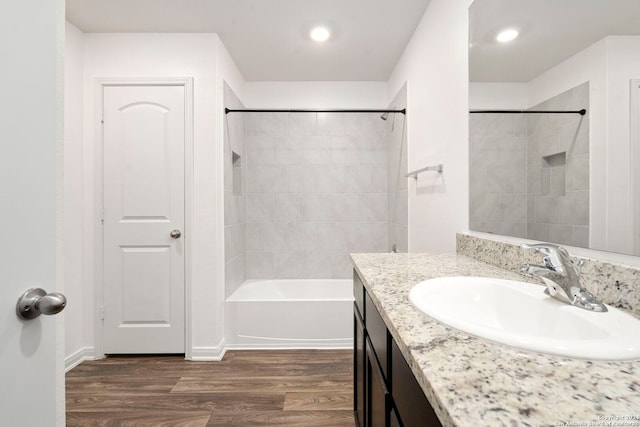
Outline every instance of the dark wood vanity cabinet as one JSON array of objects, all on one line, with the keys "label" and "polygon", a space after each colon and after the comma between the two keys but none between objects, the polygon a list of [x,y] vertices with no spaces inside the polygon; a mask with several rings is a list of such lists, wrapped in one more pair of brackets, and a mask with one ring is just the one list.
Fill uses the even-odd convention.
[{"label": "dark wood vanity cabinet", "polygon": [[359,276],[354,270],[354,404],[355,423],[357,427],[441,427],[440,423],[397,345],[389,333],[381,316],[365,289]]}]

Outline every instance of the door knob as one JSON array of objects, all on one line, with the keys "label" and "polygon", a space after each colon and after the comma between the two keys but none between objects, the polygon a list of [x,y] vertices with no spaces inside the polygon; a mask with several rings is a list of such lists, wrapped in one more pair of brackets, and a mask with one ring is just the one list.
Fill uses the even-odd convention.
[{"label": "door knob", "polygon": [[40,314],[51,315],[57,314],[65,308],[67,300],[63,294],[54,292],[47,294],[42,288],[31,288],[21,295],[17,302],[16,309],[17,316],[21,319],[28,320],[37,318]]},{"label": "door knob", "polygon": [[181,237],[181,231],[177,229],[175,229],[170,232],[170,237],[174,239],[177,239]]}]

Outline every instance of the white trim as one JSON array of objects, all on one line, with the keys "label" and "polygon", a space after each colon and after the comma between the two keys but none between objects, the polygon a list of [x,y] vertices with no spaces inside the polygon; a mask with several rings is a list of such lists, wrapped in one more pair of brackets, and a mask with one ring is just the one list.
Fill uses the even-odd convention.
[{"label": "white trim", "polygon": [[640,79],[632,79],[630,82],[630,170],[630,181],[632,209],[631,222],[632,250],[634,256],[640,256],[640,172],[639,168],[640,162]]},{"label": "white trim", "polygon": [[353,349],[353,341],[352,340],[342,343],[331,342],[325,343],[320,343],[312,341],[307,342],[303,341],[299,341],[294,344],[288,343],[257,343],[235,344],[230,344],[226,346],[226,350],[307,350],[311,349],[326,350],[338,350]]},{"label": "white trim", "polygon": [[91,347],[85,347],[78,350],[65,358],[65,373],[69,372],[72,369],[77,366],[81,363],[88,360],[95,360],[95,349]]},{"label": "white trim", "polygon": [[191,357],[185,357],[185,359],[193,361],[221,361],[225,354],[228,347],[223,339],[217,347],[193,347],[191,350]]},{"label": "white trim", "polygon": [[103,113],[103,90],[105,86],[140,86],[147,85],[151,86],[170,85],[184,87],[185,117],[185,187],[184,191],[185,201],[184,233],[185,255],[185,358],[191,358],[193,353],[191,336],[192,324],[191,297],[192,283],[193,225],[194,203],[194,148],[193,77],[126,77],[121,78],[95,78],[96,120],[97,125],[94,134],[95,157],[94,161],[95,173],[95,212],[94,223],[95,241],[94,250],[95,274],[94,297],[95,308],[94,313],[95,329],[94,358],[99,359],[105,357],[103,347],[104,331],[102,315],[102,307],[104,299],[103,264],[103,249],[104,241],[102,221],[103,197],[103,126],[101,125]]},{"label": "white trim", "polygon": [[94,153],[93,165],[94,175],[94,217],[92,221],[94,238],[94,247],[93,249],[94,259],[94,349],[96,358],[100,359],[105,357],[103,350],[103,303],[104,299],[103,286],[103,246],[104,240],[102,223],[103,189],[103,158],[102,154],[103,150],[103,126],[101,125],[103,114],[103,87],[102,80],[97,79],[96,83],[94,119],[96,124],[94,131],[94,137],[93,144],[95,148]]},{"label": "white trim", "polygon": [[185,358],[191,359],[193,351],[192,346],[192,328],[193,324],[192,305],[192,288],[193,246],[194,216],[195,208],[194,203],[195,199],[194,194],[194,103],[194,79],[190,77],[185,79],[185,169],[184,194],[185,200],[184,224],[185,232],[185,290],[184,294],[185,302]]}]

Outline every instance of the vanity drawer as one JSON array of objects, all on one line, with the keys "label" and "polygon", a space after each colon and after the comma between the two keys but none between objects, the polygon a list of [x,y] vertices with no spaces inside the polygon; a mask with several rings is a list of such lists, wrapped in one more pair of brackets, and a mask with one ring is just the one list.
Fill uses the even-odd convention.
[{"label": "vanity drawer", "polygon": [[385,324],[381,316],[372,301],[369,295],[365,291],[365,308],[366,316],[364,320],[367,333],[378,360],[383,375],[386,380],[388,377],[388,332]]}]

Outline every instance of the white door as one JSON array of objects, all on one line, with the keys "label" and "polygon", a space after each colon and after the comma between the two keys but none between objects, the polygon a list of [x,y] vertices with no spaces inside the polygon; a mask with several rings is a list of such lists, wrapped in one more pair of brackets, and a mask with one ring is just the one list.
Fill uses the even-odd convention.
[{"label": "white door", "polygon": [[103,175],[104,197],[103,201],[104,237],[104,353],[185,353],[185,321],[184,304],[185,274],[184,229],[185,87],[181,85],[103,85]]},{"label": "white door", "polygon": [[56,150],[61,152],[63,119],[59,95],[63,84],[57,63],[62,63],[64,24],[64,1],[38,0],[26,2],[3,2],[0,18],[0,44],[3,84],[0,99],[0,218],[3,240],[0,251],[0,424],[4,426],[64,426],[64,382],[62,314],[23,321],[16,316],[16,304],[19,296],[29,288],[38,287],[50,292],[61,290],[62,285],[56,282],[56,224],[62,221],[56,211],[57,187],[60,183],[57,172],[62,166],[57,160]]}]

